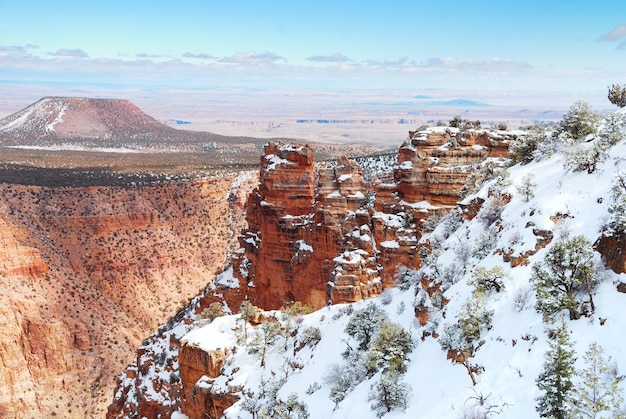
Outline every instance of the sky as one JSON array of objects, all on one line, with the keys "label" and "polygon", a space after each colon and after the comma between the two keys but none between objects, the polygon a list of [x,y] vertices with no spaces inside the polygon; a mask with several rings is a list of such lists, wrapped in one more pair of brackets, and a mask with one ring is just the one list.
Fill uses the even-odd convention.
[{"label": "sky", "polygon": [[175,88],[300,88],[305,89],[328,88],[364,89],[379,88],[488,90],[499,91],[558,91],[605,92],[609,84],[626,82],[626,2],[622,0],[581,1],[577,0],[484,1],[448,0],[431,1],[273,0],[191,0],[178,2],[154,0],[73,1],[0,0],[0,84],[40,84]]}]

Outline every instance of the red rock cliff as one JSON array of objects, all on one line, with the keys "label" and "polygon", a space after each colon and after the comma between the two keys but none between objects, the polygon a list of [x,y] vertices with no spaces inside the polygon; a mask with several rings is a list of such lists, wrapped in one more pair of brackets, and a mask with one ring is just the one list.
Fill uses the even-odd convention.
[{"label": "red rock cliff", "polygon": [[507,156],[509,135],[473,130],[462,131],[452,128],[438,128],[415,134],[401,146],[392,184],[367,185],[358,166],[344,158],[333,164],[322,164],[317,168],[313,165],[312,150],[308,145],[271,143],[266,146],[261,162],[259,186],[249,198],[247,217],[249,226],[240,239],[242,248],[235,260],[236,268],[252,302],[265,309],[275,309],[294,301],[300,301],[318,308],[330,301],[335,303],[356,301],[380,293],[384,287],[393,286],[399,266],[418,267],[417,244],[421,235],[419,222],[433,215],[442,215],[454,208],[467,177],[485,159]]},{"label": "red rock cliff", "polygon": [[0,296],[0,320],[4,325],[0,338],[0,417],[21,418],[61,417],[68,418],[103,417],[112,392],[115,376],[131,359],[131,355],[144,337],[165,321],[211,280],[229,258],[229,249],[236,247],[236,235],[243,223],[243,204],[250,189],[244,185],[233,190],[234,175],[191,182],[173,182],[134,187],[50,188],[0,184],[0,285],[3,291]]}]

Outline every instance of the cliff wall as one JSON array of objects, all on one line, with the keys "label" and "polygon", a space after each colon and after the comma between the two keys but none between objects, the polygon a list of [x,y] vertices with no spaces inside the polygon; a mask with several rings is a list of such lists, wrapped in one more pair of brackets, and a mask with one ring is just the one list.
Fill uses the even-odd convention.
[{"label": "cliff wall", "polygon": [[5,325],[0,336],[0,389],[0,417],[17,418],[63,417],[68,418],[103,417],[112,392],[115,375],[131,361],[134,350],[149,333],[172,316],[215,277],[215,272],[222,269],[236,243],[236,233],[244,226],[243,207],[253,181],[250,176],[227,176],[189,182],[172,182],[136,187],[44,188],[0,183],[0,285],[3,290],[0,300],[0,319]]}]

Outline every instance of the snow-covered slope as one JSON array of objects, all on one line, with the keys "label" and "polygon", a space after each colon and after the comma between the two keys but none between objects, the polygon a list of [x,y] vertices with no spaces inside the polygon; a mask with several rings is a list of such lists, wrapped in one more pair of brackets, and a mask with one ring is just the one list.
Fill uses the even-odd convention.
[{"label": "snow-covered slope", "polygon": [[[574,343],[577,370],[584,367],[583,355],[591,342],[598,342],[615,361],[615,369],[626,372],[626,295],[617,291],[616,284],[626,281],[626,276],[604,269],[598,253],[594,254],[598,284],[594,293],[595,311],[577,320],[570,320],[565,310],[546,322],[535,308],[536,297],[531,278],[533,265],[542,261],[555,244],[582,235],[594,244],[610,216],[611,191],[616,174],[625,169],[626,141],[612,147],[593,173],[565,170],[565,157],[561,152],[526,165],[515,165],[486,184],[465,202],[484,198],[483,209],[472,220],[450,218],[421,239],[431,255],[423,254],[423,267],[418,272],[407,272],[398,288],[387,290],[379,297],[350,305],[333,305],[310,314],[291,316],[278,312],[266,312],[265,317],[275,317],[281,331],[268,344],[259,346],[258,338],[265,336],[261,326],[245,326],[240,315],[220,317],[208,325],[191,330],[182,340],[183,344],[198,346],[206,350],[227,349],[228,356],[221,376],[214,381],[204,378],[208,391],[236,393],[242,398],[225,412],[226,418],[254,418],[252,413],[288,405],[306,410],[311,418],[375,418],[379,412],[389,418],[479,418],[496,416],[522,419],[538,417],[535,399],[542,394],[535,382],[543,368],[552,330],[564,321]],[[337,376],[354,370],[355,354],[359,353],[357,340],[344,331],[355,314],[373,303],[385,312],[387,318],[409,332],[413,347],[400,380],[409,391],[407,407],[389,411],[371,409],[377,398],[372,396],[383,375],[384,367],[368,373],[346,385],[345,397],[336,403]],[[457,323],[464,306],[475,297],[475,289],[470,280],[483,268],[502,270],[502,290],[485,292],[481,303],[485,310],[493,312],[490,326],[483,324],[471,358],[451,361],[441,344],[447,328]],[[443,292],[442,298],[423,289],[429,278]],[[429,310],[429,319],[422,326],[415,313],[425,307]],[[512,268],[511,258],[527,260]],[[495,217],[487,215],[487,208],[496,206]],[[474,386],[466,365],[471,367],[476,381]],[[507,197],[494,204],[495,196]],[[613,417],[605,412],[597,417]],[[589,138],[588,148],[596,141]],[[293,409],[290,417],[298,417]]]}]

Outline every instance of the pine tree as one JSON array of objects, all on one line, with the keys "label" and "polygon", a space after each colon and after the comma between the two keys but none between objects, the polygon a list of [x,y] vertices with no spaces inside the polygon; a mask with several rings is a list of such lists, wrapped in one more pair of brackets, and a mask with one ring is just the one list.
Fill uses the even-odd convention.
[{"label": "pine tree", "polygon": [[586,368],[579,371],[580,383],[573,391],[572,404],[572,414],[577,419],[594,419],[602,417],[602,412],[607,412],[611,418],[625,418],[619,411],[624,399],[620,383],[623,378],[612,364],[612,357],[605,358],[604,349],[594,341],[589,347],[584,356]]},{"label": "pine tree", "polygon": [[569,407],[571,402],[573,385],[572,378],[575,374],[574,363],[574,350],[571,342],[569,333],[564,322],[561,326],[555,330],[555,335],[553,340],[549,342],[549,348],[545,355],[545,362],[542,371],[536,381],[538,387],[544,394],[537,398],[537,404],[536,409],[541,417],[546,417],[556,419],[569,419],[570,411]]},{"label": "pine tree", "polygon": [[614,84],[608,87],[608,98],[611,103],[621,108],[626,106],[626,85]]},{"label": "pine tree", "polygon": [[381,325],[379,331],[372,340],[368,353],[369,360],[368,364],[371,370],[382,367],[386,371],[404,373],[408,362],[408,355],[413,349],[413,344],[410,334],[400,325],[386,319]]},{"label": "pine tree", "polygon": [[355,338],[359,344],[359,349],[363,351],[367,349],[373,336],[378,332],[380,325],[386,318],[386,313],[373,302],[369,302],[367,306],[362,309],[355,311],[351,316],[346,326],[345,331],[347,334]]},{"label": "pine tree", "polygon": [[370,408],[376,412],[377,417],[381,417],[395,409],[405,410],[408,405],[408,401],[411,390],[411,386],[401,381],[400,382],[401,374],[394,372],[382,373],[380,380],[371,386],[371,390],[368,397],[368,401],[373,401]]},{"label": "pine tree", "polygon": [[582,304],[577,295],[580,291],[584,291],[589,298],[590,311],[594,311],[593,295],[596,279],[594,271],[593,251],[591,243],[583,236],[576,236],[569,240],[555,243],[542,262],[533,265],[532,272],[532,279],[535,285],[537,300],[536,307],[539,312],[543,313],[544,321],[550,321],[553,315],[566,308],[570,314],[570,319],[576,319],[580,317],[581,312],[579,308]]}]

